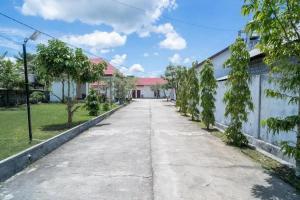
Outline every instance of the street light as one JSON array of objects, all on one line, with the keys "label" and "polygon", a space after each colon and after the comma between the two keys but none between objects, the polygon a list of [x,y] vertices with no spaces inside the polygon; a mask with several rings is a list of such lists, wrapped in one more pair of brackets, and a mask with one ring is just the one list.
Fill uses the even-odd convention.
[{"label": "street light", "polygon": [[25,38],[24,40],[23,47],[23,57],[24,65],[25,83],[26,95],[27,113],[28,122],[29,140],[30,144],[32,141],[32,135],[31,118],[30,106],[29,97],[29,88],[28,75],[27,64],[26,49],[26,45],[29,40],[33,40],[32,41],[36,40],[40,33],[39,31],[35,31],[29,38]]}]

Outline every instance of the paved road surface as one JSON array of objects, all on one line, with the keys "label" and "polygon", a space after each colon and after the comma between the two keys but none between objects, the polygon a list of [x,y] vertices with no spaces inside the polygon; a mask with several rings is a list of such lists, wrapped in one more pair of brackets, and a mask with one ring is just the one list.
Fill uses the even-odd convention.
[{"label": "paved road surface", "polygon": [[0,199],[41,200],[105,200],[146,200],[150,199],[161,200],[237,200],[260,199],[264,200],[281,199],[300,199],[293,188],[274,177],[266,173],[256,164],[236,150],[227,146],[217,139],[199,128],[197,124],[178,114],[172,104],[159,100],[139,100],[120,110],[104,121],[90,129],[32,165],[0,186]]}]

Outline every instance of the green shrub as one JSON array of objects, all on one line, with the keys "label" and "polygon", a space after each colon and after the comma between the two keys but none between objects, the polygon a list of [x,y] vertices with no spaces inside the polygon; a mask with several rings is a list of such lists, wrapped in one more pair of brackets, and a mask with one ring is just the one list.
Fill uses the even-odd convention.
[{"label": "green shrub", "polygon": [[39,91],[37,91],[33,92],[30,96],[30,102],[34,104],[41,102],[45,99],[45,95],[44,93]]},{"label": "green shrub", "polygon": [[98,115],[100,110],[100,106],[99,102],[98,97],[95,90],[91,89],[87,97],[86,98],[85,108],[89,111],[89,115],[92,116],[96,116]]},{"label": "green shrub", "polygon": [[110,106],[108,102],[105,102],[103,105],[103,111],[109,111],[110,110]]}]

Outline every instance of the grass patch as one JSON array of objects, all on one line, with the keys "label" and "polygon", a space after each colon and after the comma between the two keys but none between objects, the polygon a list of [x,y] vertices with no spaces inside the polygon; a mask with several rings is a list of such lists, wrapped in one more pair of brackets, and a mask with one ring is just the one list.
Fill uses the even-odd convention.
[{"label": "grass patch", "polygon": [[[279,162],[273,159],[250,147],[240,148],[234,147],[250,158],[254,161],[260,164],[267,172],[280,178],[294,187],[298,190],[300,190],[300,179],[299,179],[295,176],[295,172],[294,169],[282,164]],[[225,134],[220,131],[216,129],[207,130],[202,122],[200,122],[200,127],[205,130],[209,132],[214,136],[220,138],[223,142],[227,142]]]},{"label": "grass patch", "polygon": [[[0,111],[0,160],[19,152],[29,147],[41,142],[58,134],[68,129],[66,125],[67,117],[66,104],[54,103],[52,104],[39,104],[31,105],[32,126],[33,138],[33,142],[29,144],[28,134],[27,119],[27,114],[25,105],[13,108],[1,108]],[[72,127],[73,127],[87,121],[94,117],[88,115],[88,113],[85,109],[81,107],[74,114]],[[116,108],[116,105],[113,105],[112,108]],[[102,114],[105,111],[101,111]]]}]

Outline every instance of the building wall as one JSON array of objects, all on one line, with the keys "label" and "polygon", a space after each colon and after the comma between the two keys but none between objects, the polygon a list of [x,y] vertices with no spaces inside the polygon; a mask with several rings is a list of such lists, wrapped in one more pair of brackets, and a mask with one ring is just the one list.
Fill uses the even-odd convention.
[{"label": "building wall", "polygon": [[[254,110],[248,114],[248,122],[244,123],[243,128],[243,132],[248,135],[252,136],[254,138],[279,147],[281,141],[288,141],[292,144],[296,144],[296,132],[291,132],[287,133],[285,132],[281,132],[275,135],[268,131],[267,128],[261,125],[261,120],[264,120],[270,117],[281,117],[283,118],[287,116],[297,114],[297,105],[293,105],[289,104],[287,100],[281,100],[273,98],[267,97],[264,91],[267,89],[278,89],[274,84],[268,83],[269,76],[270,75],[266,74],[256,75],[252,75],[249,85],[254,106]],[[215,105],[216,105],[215,116],[216,121],[218,125],[225,126],[229,125],[229,119],[224,116],[225,110],[225,104],[223,101],[224,93],[227,91],[226,80],[218,81],[218,85]],[[285,157],[281,157],[288,161],[293,162],[293,160]]]},{"label": "building wall", "polygon": [[[62,97],[62,83],[60,81],[56,81],[52,83],[50,95],[50,101],[53,102],[59,102]],[[71,91],[71,96],[72,98],[76,97],[76,83],[74,82],[71,83],[71,88],[70,93]],[[64,95],[67,96],[68,94],[68,90],[67,83],[65,80],[64,89]]]},{"label": "building wall", "polygon": [[[228,74],[229,70],[228,68],[224,68],[223,65],[223,64],[230,56],[230,51],[228,48],[227,50],[223,52],[217,56],[211,59],[212,62],[214,66],[214,71],[216,79],[217,78],[225,76]],[[202,65],[201,66],[197,68],[197,69],[199,73],[202,66]]]},{"label": "building wall", "polygon": [[[151,90],[151,86],[138,86],[134,89],[137,91],[137,90],[141,90],[141,98],[155,98],[154,93],[155,92]],[[171,90],[160,90],[160,98],[165,98],[170,92],[171,94]]]},{"label": "building wall", "polygon": [[[268,81],[269,77],[267,65],[263,64],[263,56],[252,57],[250,65],[251,80],[249,83],[252,99],[254,106],[254,110],[248,114],[248,122],[244,123],[243,128],[243,132],[247,135],[252,136],[253,140],[252,143],[269,152],[285,160],[293,163],[294,159],[283,156],[279,149],[281,141],[288,141],[294,146],[296,142],[296,132],[291,132],[287,133],[283,132],[274,135],[261,125],[261,121],[271,117],[284,117],[296,114],[297,112],[297,106],[289,104],[287,100],[282,100],[266,97],[265,92],[266,89],[279,89]],[[227,50],[211,59],[214,66],[215,76],[218,81],[217,93],[215,96],[216,100],[215,103],[216,107],[215,114],[216,124],[223,128],[224,128],[230,123],[229,119],[224,116],[225,110],[225,105],[223,101],[224,95],[227,89],[226,82],[226,76],[228,75],[229,69],[224,69],[223,64],[230,56],[230,51]],[[201,65],[198,69],[198,73],[201,69]]]}]

